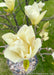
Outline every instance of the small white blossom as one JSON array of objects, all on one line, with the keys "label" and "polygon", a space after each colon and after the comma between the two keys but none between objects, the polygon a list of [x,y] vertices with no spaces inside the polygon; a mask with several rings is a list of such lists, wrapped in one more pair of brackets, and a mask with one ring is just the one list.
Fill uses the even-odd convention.
[{"label": "small white blossom", "polygon": [[52,54],[53,60],[54,58],[54,51]]},{"label": "small white blossom", "polygon": [[3,0],[6,2],[1,2],[0,5],[0,7],[7,7],[9,11],[13,11],[14,9],[15,4],[15,0]]},{"label": "small white blossom", "polygon": [[48,48],[49,52],[52,48]]}]

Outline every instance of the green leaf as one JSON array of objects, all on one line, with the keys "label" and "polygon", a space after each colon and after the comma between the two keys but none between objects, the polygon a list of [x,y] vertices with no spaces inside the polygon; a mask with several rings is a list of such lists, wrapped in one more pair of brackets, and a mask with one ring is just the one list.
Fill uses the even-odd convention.
[{"label": "green leaf", "polygon": [[23,64],[25,71],[27,71],[29,67],[29,60],[25,60],[24,59]]}]

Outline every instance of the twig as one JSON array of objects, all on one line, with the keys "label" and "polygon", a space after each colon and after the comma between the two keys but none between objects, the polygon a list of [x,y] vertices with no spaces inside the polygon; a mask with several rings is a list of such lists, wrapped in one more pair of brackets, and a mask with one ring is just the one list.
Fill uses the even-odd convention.
[{"label": "twig", "polygon": [[[7,24],[5,23],[0,23],[0,25],[4,25],[8,26],[12,31],[12,28],[14,32],[16,32],[15,27]],[[3,30],[2,28],[1,30]]]},{"label": "twig", "polygon": [[17,30],[19,30],[19,26],[18,28],[19,24],[18,26],[18,20],[17,22],[15,13],[13,13],[13,17],[17,27]]},{"label": "twig", "polygon": [[[29,23],[27,15],[26,16],[25,14],[26,18],[27,25],[29,25]],[[25,4],[28,5],[28,0],[25,0]]]},{"label": "twig", "polygon": [[45,56],[44,58],[43,56],[40,52],[40,50],[39,53],[40,57],[41,55],[42,61],[46,61],[44,60]]},{"label": "twig", "polygon": [[22,12],[25,14],[24,10],[23,10],[19,0],[18,1],[19,5]]},{"label": "twig", "polygon": [[[17,0],[17,7],[16,5],[15,9],[18,9],[19,5],[19,1]],[[25,1],[21,1],[21,4],[25,3],[23,2]],[[17,10],[16,13],[18,13]],[[19,8],[19,10],[20,10],[20,9]]]},{"label": "twig", "polygon": [[11,21],[7,18],[8,17],[4,15],[0,15],[0,17],[1,17],[7,20],[10,24],[12,27],[12,25]]},{"label": "twig", "polygon": [[28,0],[25,0],[26,5],[28,5]]},{"label": "twig", "polygon": [[37,0],[33,0],[35,1]]},{"label": "twig", "polygon": [[6,46],[0,46],[0,48],[7,48],[8,45],[4,45]]},{"label": "twig", "polygon": [[39,51],[44,50],[50,51],[54,52],[54,49],[50,48],[46,48],[48,47],[44,48],[40,48]]},{"label": "twig", "polygon": [[36,37],[37,28],[35,25],[34,28],[35,35]]},{"label": "twig", "polygon": [[42,19],[42,21],[48,21],[54,19],[54,14],[53,16]]},{"label": "twig", "polygon": [[43,55],[52,55],[52,53],[40,53]]},{"label": "twig", "polygon": [[3,24],[1,25],[5,25],[9,27],[10,27],[8,24],[4,23],[0,23],[0,25]]},{"label": "twig", "polygon": [[43,59],[46,58],[42,56],[45,55],[52,55],[52,53],[41,53],[40,51],[44,49],[48,51],[50,51],[50,49],[53,53],[53,49],[51,48],[40,48],[38,52],[42,59],[42,61],[46,61]]}]

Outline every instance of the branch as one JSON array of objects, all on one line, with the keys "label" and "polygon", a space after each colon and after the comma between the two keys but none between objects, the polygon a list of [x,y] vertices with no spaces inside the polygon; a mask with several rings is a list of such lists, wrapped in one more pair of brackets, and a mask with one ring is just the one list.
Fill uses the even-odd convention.
[{"label": "branch", "polygon": [[33,0],[35,1],[37,0]]},{"label": "branch", "polygon": [[46,61],[44,59],[46,58],[44,57],[43,56],[39,51],[39,54],[42,59],[42,61]]},{"label": "branch", "polygon": [[42,19],[42,21],[48,21],[54,19],[54,14],[53,16]]},{"label": "branch", "polygon": [[54,52],[54,50],[51,48],[40,48],[38,52],[42,59],[42,61],[46,61],[43,59],[46,58],[42,56],[45,55],[52,55],[52,53],[41,53],[40,51],[44,49],[48,51],[52,50],[50,51]]},{"label": "branch", "polygon": [[8,17],[4,15],[0,15],[0,17],[1,17],[7,20],[10,24],[12,27],[12,25],[11,21],[7,18]]},{"label": "branch", "polygon": [[52,55],[52,53],[40,53],[43,55]]},{"label": "branch", "polygon": [[50,48],[46,48],[48,47],[44,48],[40,48],[39,51],[44,50],[45,48],[45,50],[54,52],[54,49]]},{"label": "branch", "polygon": [[[19,5],[19,1],[17,0],[17,7],[16,5],[15,9],[18,9]],[[25,3],[23,2],[25,1],[21,1],[21,4]],[[17,14],[20,9],[17,11],[16,12]]]},{"label": "branch", "polygon": [[7,48],[8,45],[4,45],[6,46],[0,46],[0,48]]},{"label": "branch", "polygon": [[[9,25],[5,23],[0,23],[0,25],[3,24],[1,25],[5,25],[9,27],[9,29],[13,30],[15,32],[17,31],[15,29],[16,27]],[[7,27],[6,29],[8,29]],[[3,30],[2,28],[1,30]]]},{"label": "branch", "polygon": [[10,27],[8,24],[4,23],[0,23],[0,25],[3,24],[1,25],[5,25],[9,27]]},{"label": "branch", "polygon": [[18,0],[18,1],[21,11],[25,14],[24,10],[22,8],[20,1]]},{"label": "branch", "polygon": [[19,24],[18,26],[18,20],[17,22],[15,13],[13,13],[13,17],[17,27],[17,30],[19,30],[19,26],[18,28]]},{"label": "branch", "polygon": [[28,5],[28,0],[25,0],[26,5]]},{"label": "branch", "polygon": [[[26,16],[25,14],[26,18],[27,25],[29,25],[29,23],[27,15]],[[25,0],[25,4],[28,5],[28,0]]]}]

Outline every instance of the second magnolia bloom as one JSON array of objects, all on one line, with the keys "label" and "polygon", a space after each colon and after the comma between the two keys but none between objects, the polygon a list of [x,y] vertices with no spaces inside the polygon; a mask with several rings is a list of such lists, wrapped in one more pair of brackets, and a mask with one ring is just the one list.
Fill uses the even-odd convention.
[{"label": "second magnolia bloom", "polygon": [[41,2],[37,3],[35,1],[33,5],[29,5],[25,6],[25,13],[29,18],[30,19],[32,24],[35,25],[36,25],[41,21],[44,16],[46,12],[47,11],[43,11],[42,13],[39,12],[43,9],[42,8],[45,4]]},{"label": "second magnolia bloom", "polygon": [[6,48],[4,52],[4,56],[15,63],[18,62],[22,61],[23,60],[27,60],[33,57],[34,55],[35,57],[35,55],[38,51],[41,46],[42,46],[41,39],[39,38],[35,38],[35,36],[32,26],[29,26],[25,25],[23,26],[22,26],[18,32],[16,32],[18,33],[14,35],[13,33],[7,33],[2,36],[3,39],[8,43],[8,47]]},{"label": "second magnolia bloom", "polygon": [[0,5],[0,7],[6,7],[9,8],[4,10],[8,11],[13,11],[14,9],[15,4],[15,0],[3,0],[6,2],[1,2]]}]

